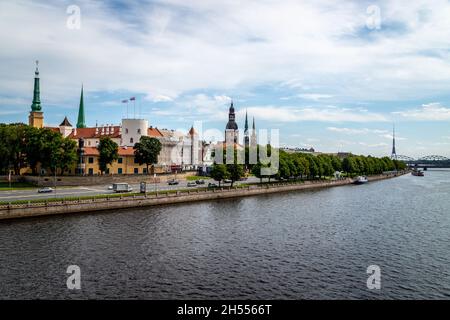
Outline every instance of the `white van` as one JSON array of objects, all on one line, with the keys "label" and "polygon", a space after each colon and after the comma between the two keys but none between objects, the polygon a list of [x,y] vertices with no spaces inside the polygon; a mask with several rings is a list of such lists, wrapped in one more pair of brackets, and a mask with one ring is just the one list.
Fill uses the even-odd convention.
[{"label": "white van", "polygon": [[132,192],[133,190],[133,188],[127,183],[114,183],[113,186],[113,191],[117,193],[124,192]]}]

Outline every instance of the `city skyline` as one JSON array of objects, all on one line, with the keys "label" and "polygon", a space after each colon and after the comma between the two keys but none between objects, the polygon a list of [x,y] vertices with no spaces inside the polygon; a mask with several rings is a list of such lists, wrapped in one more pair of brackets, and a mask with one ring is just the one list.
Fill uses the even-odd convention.
[{"label": "city skyline", "polygon": [[[287,146],[312,147],[323,152],[350,151],[358,154],[391,155],[392,123],[396,124],[396,145],[397,153],[415,157],[433,154],[450,156],[450,113],[449,102],[450,74],[447,14],[450,6],[446,1],[435,1],[432,5],[422,1],[389,3],[381,0],[375,4],[380,8],[379,25],[370,26],[367,19],[374,17],[369,2],[299,4],[295,2],[253,4],[218,3],[142,2],[137,6],[116,2],[91,4],[84,0],[76,3],[80,10],[80,29],[70,29],[66,22],[74,14],[66,11],[72,3],[22,1],[0,4],[0,40],[8,44],[0,54],[3,63],[0,69],[5,76],[0,81],[0,122],[26,122],[32,98],[34,60],[40,60],[41,82],[41,102],[48,125],[58,125],[66,115],[72,123],[76,123],[81,87],[83,82],[86,124],[119,123],[126,112],[122,100],[131,97],[137,97],[137,110],[156,127],[188,130],[194,121],[203,121],[205,128],[221,128],[226,121],[229,102],[233,100],[237,109],[236,116],[239,127],[243,128],[245,112],[257,118],[258,128],[280,129],[280,143]],[[14,35],[8,32],[12,28],[17,31]]]}]

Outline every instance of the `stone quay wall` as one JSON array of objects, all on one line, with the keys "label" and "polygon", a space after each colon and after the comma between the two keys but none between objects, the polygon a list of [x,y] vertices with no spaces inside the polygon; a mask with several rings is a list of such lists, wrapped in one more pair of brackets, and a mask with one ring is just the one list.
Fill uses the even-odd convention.
[{"label": "stone quay wall", "polygon": [[[4,205],[0,206],[0,219],[6,219],[41,216],[47,215],[102,211],[105,210],[112,210],[150,206],[222,199],[232,198],[291,191],[306,190],[348,185],[353,183],[352,179],[346,178],[346,179],[327,181],[307,181],[303,183],[280,183],[257,185],[249,185],[243,188],[200,189],[191,191],[171,193],[167,192],[161,192],[157,194],[145,195],[137,195],[125,197],[93,199],[69,201],[64,201],[44,203],[35,203],[11,205]],[[401,173],[386,174],[369,177],[369,182],[374,181],[391,178],[405,174]]]}]

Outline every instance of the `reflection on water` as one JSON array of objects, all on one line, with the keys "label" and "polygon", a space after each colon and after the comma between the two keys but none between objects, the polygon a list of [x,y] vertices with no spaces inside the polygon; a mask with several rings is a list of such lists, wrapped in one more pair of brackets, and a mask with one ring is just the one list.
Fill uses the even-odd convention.
[{"label": "reflection on water", "polygon": [[[0,298],[195,298],[311,299],[360,298],[450,298],[450,254],[447,246],[450,241],[450,171],[427,171],[425,177],[407,176],[360,186],[348,186],[316,191],[257,196],[247,198],[127,210],[112,212],[62,216],[0,222]],[[80,265],[82,274],[82,291],[69,291],[66,287],[66,267],[73,264]],[[368,290],[366,268],[374,264],[381,267],[382,290]]]}]

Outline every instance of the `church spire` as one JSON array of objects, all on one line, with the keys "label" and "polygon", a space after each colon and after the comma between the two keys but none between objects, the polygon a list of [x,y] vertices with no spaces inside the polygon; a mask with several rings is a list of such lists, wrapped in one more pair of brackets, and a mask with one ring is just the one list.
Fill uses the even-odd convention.
[{"label": "church spire", "polygon": [[83,85],[82,85],[80,101],[79,108],[77,126],[77,128],[86,128],[85,120],[84,107],[83,89]]},{"label": "church spire", "polygon": [[255,122],[255,118],[253,117],[252,131],[250,139],[250,145],[254,147],[256,147],[257,143],[256,131]]},{"label": "church spire", "polygon": [[248,122],[247,109],[246,112],[245,121],[244,132],[248,132]]},{"label": "church spire", "polygon": [[37,111],[41,111],[40,92],[40,86],[39,71],[38,67],[39,61],[36,61],[36,68],[34,82],[33,100],[32,102],[31,109],[33,112]]}]

